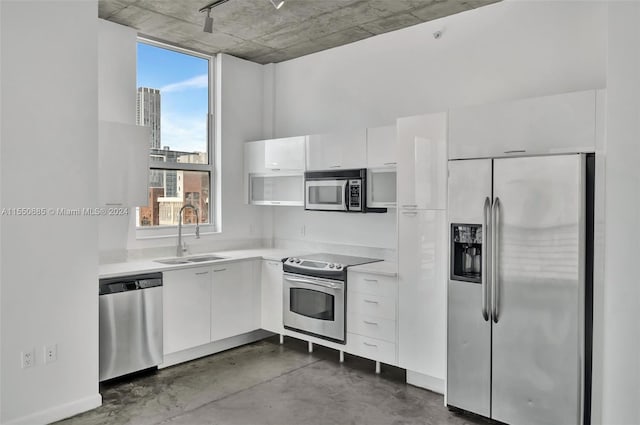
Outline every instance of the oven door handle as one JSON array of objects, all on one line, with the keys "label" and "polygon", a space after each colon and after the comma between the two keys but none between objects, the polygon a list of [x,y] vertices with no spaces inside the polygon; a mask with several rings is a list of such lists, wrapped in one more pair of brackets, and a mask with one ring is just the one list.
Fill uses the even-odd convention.
[{"label": "oven door handle", "polygon": [[329,283],[326,283],[314,280],[297,278],[288,277],[284,277],[284,279],[291,282],[307,284],[328,288],[336,290],[341,290],[343,289],[341,285],[337,285]]}]

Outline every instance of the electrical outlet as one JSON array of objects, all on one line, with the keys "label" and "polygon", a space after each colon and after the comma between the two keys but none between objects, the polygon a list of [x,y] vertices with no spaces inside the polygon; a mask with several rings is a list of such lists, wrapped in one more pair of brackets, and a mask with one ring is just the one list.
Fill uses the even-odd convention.
[{"label": "electrical outlet", "polygon": [[49,363],[53,362],[57,360],[57,344],[52,344],[54,345],[46,346],[44,348],[44,355],[45,363]]},{"label": "electrical outlet", "polygon": [[24,370],[24,368],[29,368],[35,365],[35,351],[32,347],[32,349],[25,351],[21,352],[21,366]]}]

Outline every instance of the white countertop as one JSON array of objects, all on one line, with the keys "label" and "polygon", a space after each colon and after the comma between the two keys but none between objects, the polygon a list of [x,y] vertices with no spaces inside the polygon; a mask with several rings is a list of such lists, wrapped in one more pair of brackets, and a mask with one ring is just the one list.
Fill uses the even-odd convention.
[{"label": "white countertop", "polygon": [[154,261],[156,259],[146,259],[115,263],[105,264],[99,266],[99,278],[107,278],[131,275],[145,273],[158,272],[214,264],[253,259],[263,259],[275,261],[279,261],[290,256],[300,256],[301,252],[289,250],[264,248],[265,249],[255,249],[209,252],[205,253],[191,254],[184,257],[194,256],[215,255],[225,258],[218,260],[194,263],[178,264],[165,264]]},{"label": "white countertop", "polygon": [[381,261],[377,262],[371,263],[350,267],[349,270],[351,271],[358,272],[362,272],[383,275],[394,277],[398,276],[397,275],[397,263],[389,261]]}]

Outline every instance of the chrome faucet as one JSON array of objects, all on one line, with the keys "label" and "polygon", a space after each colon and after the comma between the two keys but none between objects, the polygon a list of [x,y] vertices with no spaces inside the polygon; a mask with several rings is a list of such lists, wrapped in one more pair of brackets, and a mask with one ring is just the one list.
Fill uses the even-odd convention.
[{"label": "chrome faucet", "polygon": [[185,208],[190,208],[194,210],[196,218],[196,223],[195,238],[198,239],[199,237],[199,222],[198,209],[191,204],[185,204],[180,210],[178,214],[178,233],[177,252],[177,256],[179,257],[183,256],[183,252],[187,249],[183,248],[182,235],[182,213]]}]

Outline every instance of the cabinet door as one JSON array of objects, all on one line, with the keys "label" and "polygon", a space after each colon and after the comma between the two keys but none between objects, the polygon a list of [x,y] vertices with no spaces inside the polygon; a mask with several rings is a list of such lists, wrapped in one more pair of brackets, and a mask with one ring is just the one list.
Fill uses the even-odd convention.
[{"label": "cabinet door", "polygon": [[591,90],[557,95],[525,99],[515,101],[461,108],[451,110],[450,141],[449,157],[453,159],[491,157],[513,154],[536,154],[570,152],[593,152],[595,148],[596,116],[596,90]]},{"label": "cabinet door", "polygon": [[396,125],[390,126],[367,128],[367,168],[382,167],[392,167],[396,165]]},{"label": "cabinet door", "polygon": [[437,113],[425,115],[398,119],[397,123],[398,133],[397,185],[398,185],[397,201],[399,208],[420,209],[446,209],[447,171],[447,113]]},{"label": "cabinet door", "polygon": [[241,261],[243,262],[227,263],[212,267],[213,275],[213,281],[211,295],[211,341],[215,341],[249,332],[260,328],[260,287],[255,273],[256,261]]},{"label": "cabinet door", "polygon": [[136,63],[137,33],[135,29],[103,20],[98,20],[98,107],[100,120],[111,121],[132,124],[136,124]]},{"label": "cabinet door", "polygon": [[256,205],[295,206],[304,206],[304,176],[301,174],[294,175],[278,174],[270,175],[249,175],[249,203]]},{"label": "cabinet door", "polygon": [[446,227],[446,211],[408,211],[404,210],[399,213],[399,232],[398,269],[399,273],[398,326],[398,359],[400,367],[439,379],[445,380],[446,326],[446,258],[447,254]]},{"label": "cabinet door", "polygon": [[260,174],[268,171],[265,167],[265,140],[259,140],[261,141],[248,142],[244,144],[244,166],[245,174],[252,173]]},{"label": "cabinet door", "polygon": [[129,207],[144,206],[148,204],[148,176],[150,129],[145,127],[115,122],[99,121],[99,196],[100,204],[104,206],[118,206]]},{"label": "cabinet door", "polygon": [[395,168],[387,167],[388,168],[368,169],[367,172],[367,207],[381,207],[392,208],[396,207],[397,173]]},{"label": "cabinet door", "polygon": [[365,129],[356,129],[337,133],[308,136],[307,143],[307,170],[322,170],[341,169],[366,168],[366,133]]},{"label": "cabinet door", "polygon": [[163,343],[165,355],[205,344],[210,342],[211,282],[211,267],[200,267],[180,270],[163,272]]},{"label": "cabinet door", "polygon": [[303,171],[305,168],[305,148],[306,136],[294,137],[266,140],[264,154],[264,168],[276,171],[285,170],[292,171]]},{"label": "cabinet door", "polygon": [[283,285],[282,262],[276,261],[262,260],[261,281],[261,328],[276,333],[283,333]]}]

